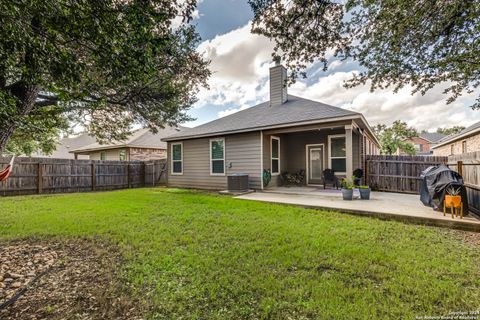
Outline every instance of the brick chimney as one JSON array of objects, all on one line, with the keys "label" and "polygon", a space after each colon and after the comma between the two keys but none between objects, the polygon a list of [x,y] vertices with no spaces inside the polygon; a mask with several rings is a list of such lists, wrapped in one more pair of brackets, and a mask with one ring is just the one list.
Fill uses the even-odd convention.
[{"label": "brick chimney", "polygon": [[287,101],[287,85],[286,87],[287,71],[284,66],[277,62],[275,66],[270,68],[270,106],[273,107],[281,105]]}]

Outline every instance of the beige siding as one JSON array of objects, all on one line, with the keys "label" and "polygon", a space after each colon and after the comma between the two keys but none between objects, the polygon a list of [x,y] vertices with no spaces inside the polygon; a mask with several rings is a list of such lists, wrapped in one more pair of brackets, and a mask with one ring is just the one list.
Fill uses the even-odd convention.
[{"label": "beige siding", "polygon": [[272,107],[278,106],[282,104],[287,101],[287,88],[285,83],[287,76],[287,70],[283,66],[280,65],[270,68],[270,103]]},{"label": "beige siding", "polygon": [[[225,136],[226,150],[225,154],[226,176],[210,176],[209,138],[201,138],[182,141],[184,154],[183,175],[173,175],[169,171],[169,185],[176,187],[188,187],[206,189],[227,189],[227,175],[234,173],[249,173],[251,188],[261,189],[261,176],[262,164],[264,169],[271,169],[270,141],[272,135],[280,138],[280,173],[288,172],[293,173],[306,169],[306,144],[324,144],[324,168],[328,168],[328,135],[345,134],[344,126],[349,123],[338,122],[333,124],[331,128],[308,126],[292,128],[296,130],[307,130],[302,132],[294,132],[289,129],[272,130],[263,132],[263,154],[261,150],[261,132],[238,134]],[[362,135],[355,130],[353,137],[353,170],[361,166],[362,152],[363,148],[361,144]],[[274,187],[282,184],[281,175],[274,175],[268,187]],[[168,156],[170,160],[171,142],[169,144]],[[260,157],[263,156],[263,164]]]},{"label": "beige siding", "polygon": [[[120,157],[120,151],[126,149],[112,149],[108,150],[105,150],[106,154],[106,159],[104,160],[109,160],[118,161]],[[100,160],[100,155],[101,151],[97,151],[89,154],[91,160]],[[128,151],[127,153],[127,161],[128,159]]]},{"label": "beige siding", "polygon": [[353,170],[358,169],[356,168],[361,168],[361,141],[360,141],[362,137],[360,133],[356,130],[353,130],[352,137],[353,145],[352,143],[352,147],[353,153],[352,151],[353,159]]},{"label": "beige siding", "polygon": [[[260,188],[260,132],[249,133],[225,136],[225,154],[226,176],[214,176],[210,175],[210,138],[206,138],[194,139],[182,141],[183,145],[183,175],[172,175],[169,170],[168,182],[169,186],[221,190],[227,188],[227,175],[235,173],[245,173],[249,174],[250,184],[250,188]],[[172,142],[169,142],[168,157],[170,160],[171,146]]]}]

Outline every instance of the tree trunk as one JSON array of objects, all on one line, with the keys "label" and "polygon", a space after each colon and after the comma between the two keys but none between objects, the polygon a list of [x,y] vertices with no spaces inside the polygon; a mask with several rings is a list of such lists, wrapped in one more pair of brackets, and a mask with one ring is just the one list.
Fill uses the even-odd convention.
[{"label": "tree trunk", "polygon": [[39,85],[28,85],[22,82],[19,82],[14,84],[9,88],[11,93],[18,99],[17,108],[17,112],[10,120],[4,128],[0,128],[0,154],[2,154],[5,149],[8,142],[21,121],[32,111],[40,89]]}]

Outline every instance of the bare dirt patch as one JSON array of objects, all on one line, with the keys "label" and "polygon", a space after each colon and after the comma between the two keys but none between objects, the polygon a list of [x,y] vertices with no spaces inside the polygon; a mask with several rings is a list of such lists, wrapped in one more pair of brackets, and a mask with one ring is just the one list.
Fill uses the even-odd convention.
[{"label": "bare dirt patch", "polygon": [[[57,240],[23,240],[19,241],[0,242],[0,307],[0,319],[142,319],[147,309],[145,303],[138,301],[131,296],[120,278],[119,270],[121,270],[122,256],[117,247],[102,241],[78,240],[61,241]],[[7,303],[18,296],[17,300],[10,304]]]}]

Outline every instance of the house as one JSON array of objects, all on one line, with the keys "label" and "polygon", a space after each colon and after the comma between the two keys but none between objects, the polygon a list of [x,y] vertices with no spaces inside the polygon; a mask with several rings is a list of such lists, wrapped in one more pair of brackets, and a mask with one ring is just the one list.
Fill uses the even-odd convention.
[{"label": "house", "polygon": [[472,152],[480,151],[480,122],[477,122],[456,134],[450,135],[446,137],[439,141],[433,148],[433,155],[438,156],[446,156],[465,153]]},{"label": "house", "polygon": [[[33,157],[53,158],[66,159],[74,159],[75,155],[69,151],[83,147],[93,143],[97,140],[95,138],[84,133],[85,134],[80,134],[76,136],[68,137],[64,138],[60,140],[52,154],[47,155],[41,152],[36,153],[31,155]],[[89,159],[88,155],[79,155],[77,159]]]},{"label": "house", "polygon": [[[421,155],[428,156],[433,154],[432,147],[436,145],[440,140],[446,137],[446,135],[440,133],[432,132],[421,132],[418,137],[414,137],[405,141],[413,144],[417,155]],[[408,155],[400,150],[396,153],[399,155]]]},{"label": "house", "polygon": [[294,173],[305,169],[307,185],[322,185],[322,171],[327,168],[333,168],[338,176],[351,176],[354,169],[362,167],[364,154],[378,154],[379,143],[362,114],[288,94],[286,84],[287,71],[281,64],[270,68],[270,100],[239,112],[175,134],[164,139],[168,144],[169,172],[168,185],[178,187],[189,187],[220,190],[226,188],[228,175],[236,173],[245,173],[249,175],[249,187],[255,189],[263,189],[262,174],[264,170],[270,170],[272,177],[269,187],[282,185],[281,173],[287,172]]},{"label": "house", "polygon": [[162,159],[167,158],[167,143],[160,140],[165,137],[181,131],[184,127],[166,127],[160,130],[155,134],[148,129],[140,129],[136,130],[129,136],[127,140],[108,144],[101,144],[97,142],[69,151],[74,154],[76,159],[85,156],[92,160],[109,160],[132,161],[140,161]]}]

